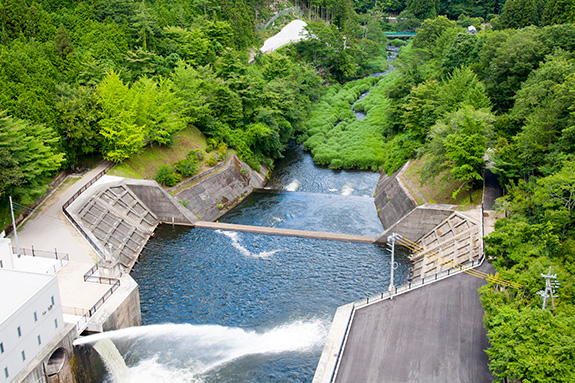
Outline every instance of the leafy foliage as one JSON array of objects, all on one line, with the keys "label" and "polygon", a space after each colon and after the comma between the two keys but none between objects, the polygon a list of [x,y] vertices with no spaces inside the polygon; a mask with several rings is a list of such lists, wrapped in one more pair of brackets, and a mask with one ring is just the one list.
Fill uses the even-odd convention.
[{"label": "leafy foliage", "polygon": [[182,175],[176,172],[174,168],[164,165],[159,168],[157,173],[154,178],[159,184],[170,187],[175,185],[181,181]]},{"label": "leafy foliage", "polygon": [[64,154],[56,151],[53,146],[57,143],[57,136],[53,130],[41,125],[33,125],[26,121],[12,118],[3,111],[0,115],[0,196],[14,195],[23,203],[28,204],[33,202],[36,197],[45,190],[44,184],[49,176],[59,169],[64,159]]}]

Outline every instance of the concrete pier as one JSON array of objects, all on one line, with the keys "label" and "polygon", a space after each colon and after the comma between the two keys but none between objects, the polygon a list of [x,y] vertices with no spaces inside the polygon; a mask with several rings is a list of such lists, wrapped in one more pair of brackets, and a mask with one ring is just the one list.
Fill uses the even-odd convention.
[{"label": "concrete pier", "polygon": [[262,234],[290,236],[339,241],[365,243],[374,243],[376,238],[375,237],[333,233],[319,232],[299,230],[254,226],[204,221],[196,221],[192,226],[203,228],[227,230],[232,231],[238,231]]}]

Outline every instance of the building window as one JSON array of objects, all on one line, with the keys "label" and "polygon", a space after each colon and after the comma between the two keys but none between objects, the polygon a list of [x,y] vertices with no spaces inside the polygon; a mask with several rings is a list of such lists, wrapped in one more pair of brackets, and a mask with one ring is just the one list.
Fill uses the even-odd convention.
[{"label": "building window", "polygon": [[57,319],[54,320],[55,326],[55,328],[58,328],[58,323]]},{"label": "building window", "polygon": [[19,326],[17,329],[18,336],[21,337],[22,333],[21,334],[21,329]]},{"label": "building window", "polygon": [[21,353],[22,357],[22,360],[25,361],[26,359],[25,352],[24,349]]},{"label": "building window", "polygon": [[34,320],[36,323],[38,319],[37,315],[37,312],[34,312],[33,316],[34,314]]},{"label": "building window", "polygon": [[41,336],[39,335],[37,336],[38,344],[39,345],[41,345]]},{"label": "building window", "polygon": [[4,353],[4,350],[3,343],[0,342],[0,353]]},{"label": "building window", "polygon": [[8,368],[6,366],[4,369],[5,377],[8,378],[9,376]]},{"label": "building window", "polygon": [[54,305],[55,303],[54,296],[51,296],[51,304]]}]

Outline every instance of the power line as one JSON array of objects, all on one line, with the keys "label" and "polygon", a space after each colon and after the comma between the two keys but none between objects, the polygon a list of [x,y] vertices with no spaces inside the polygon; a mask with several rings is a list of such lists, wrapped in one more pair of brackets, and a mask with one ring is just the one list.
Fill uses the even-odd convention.
[{"label": "power line", "polygon": [[420,255],[427,257],[439,263],[456,269],[468,274],[494,283],[513,288],[522,288],[523,286],[517,283],[501,279],[494,276],[474,269],[464,270],[462,266],[454,261],[446,258],[432,251],[427,251],[421,246],[399,235],[398,242],[399,243]]}]

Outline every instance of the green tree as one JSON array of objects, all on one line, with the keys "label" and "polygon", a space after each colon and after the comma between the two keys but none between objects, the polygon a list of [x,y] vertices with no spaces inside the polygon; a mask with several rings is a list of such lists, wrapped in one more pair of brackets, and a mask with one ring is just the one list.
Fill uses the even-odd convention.
[{"label": "green tree", "polygon": [[484,39],[476,35],[465,32],[463,33],[458,33],[450,42],[443,52],[443,59],[441,63],[444,75],[450,74],[456,68],[463,66],[468,66],[479,62],[480,60],[479,55]]},{"label": "green tree", "polygon": [[82,155],[94,153],[100,149],[100,138],[98,134],[98,114],[97,103],[94,89],[90,87],[82,86],[75,88],[66,83],[59,83],[56,88],[56,109],[59,120],[59,132],[64,141],[64,145],[70,161],[74,161]]},{"label": "green tree", "polygon": [[515,137],[521,159],[540,174],[548,175],[557,170],[561,163],[559,159],[565,154],[575,154],[572,115],[572,106],[575,102],[575,95],[572,84],[575,79],[575,66],[567,54],[558,54],[549,57],[537,70],[533,71],[516,96],[516,102],[511,114],[511,118],[523,127],[521,132]]},{"label": "green tree", "polygon": [[407,102],[403,106],[403,119],[405,126],[411,133],[415,137],[423,141],[427,137],[429,130],[435,123],[440,116],[438,108],[439,106],[438,91],[441,85],[436,81],[427,81],[414,87],[407,98]]},{"label": "green tree", "polygon": [[35,125],[23,120],[11,118],[6,112],[0,112],[0,197],[10,195],[16,198],[24,204],[32,203],[36,197],[45,191],[48,177],[58,170],[64,161],[64,154],[56,151],[54,147],[58,139],[53,130],[41,125]]},{"label": "green tree", "polygon": [[545,4],[541,22],[542,25],[564,24],[571,23],[575,20],[575,5],[572,0],[548,0]]},{"label": "green tree", "polygon": [[482,179],[482,172],[484,165],[484,157],[488,142],[488,138],[492,130],[494,117],[491,113],[465,106],[448,115],[432,127],[429,137],[429,142],[424,148],[422,152],[429,155],[429,159],[424,168],[424,176],[429,179],[434,179],[444,171],[443,178],[450,177],[463,182],[462,186],[454,192],[454,199],[460,191],[466,189],[470,191],[470,202],[472,202],[472,192],[474,182]]},{"label": "green tree", "polygon": [[531,27],[518,31],[498,31],[489,35],[480,53],[483,75],[487,92],[498,111],[505,112],[513,106],[515,93],[520,89],[522,82],[526,80],[532,70],[536,69],[545,56],[549,51],[538,37],[540,31]]},{"label": "green tree", "polygon": [[437,4],[436,0],[407,0],[406,9],[412,13],[421,20],[431,19],[437,17]]},{"label": "green tree", "polygon": [[120,162],[138,152],[145,144],[146,133],[145,126],[138,126],[136,123],[136,112],[134,106],[134,98],[130,91],[129,87],[122,82],[118,73],[111,70],[97,89],[97,99],[101,110],[98,124],[100,129],[99,132],[103,139],[102,148],[102,153],[106,159],[116,162]]},{"label": "green tree", "polygon": [[575,356],[575,323],[572,317],[563,315],[553,316],[550,310],[542,310],[538,307],[524,309],[519,311],[512,308],[504,307],[492,321],[498,323],[487,332],[492,347],[486,351],[490,358],[491,362],[489,367],[499,381],[513,381],[550,383],[555,382],[571,382],[575,377],[575,366],[573,357]]},{"label": "green tree", "polygon": [[537,24],[537,12],[536,5],[534,0],[507,0],[501,14],[500,21],[500,29],[517,29]]},{"label": "green tree", "polygon": [[450,20],[444,16],[437,16],[439,17],[426,19],[422,24],[421,28],[419,28],[413,42],[414,48],[427,49],[431,50],[434,46],[437,39],[441,36],[443,32],[449,29],[454,28],[457,26],[456,22]]},{"label": "green tree", "polygon": [[142,78],[134,84],[130,90],[133,98],[133,106],[135,113],[135,123],[143,129],[146,133],[145,139],[146,143],[157,143],[161,145],[171,144],[173,135],[186,127],[186,121],[182,114],[182,109],[184,102],[172,92],[173,83],[167,79],[160,78],[158,82],[148,78]]}]

